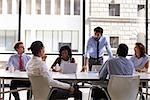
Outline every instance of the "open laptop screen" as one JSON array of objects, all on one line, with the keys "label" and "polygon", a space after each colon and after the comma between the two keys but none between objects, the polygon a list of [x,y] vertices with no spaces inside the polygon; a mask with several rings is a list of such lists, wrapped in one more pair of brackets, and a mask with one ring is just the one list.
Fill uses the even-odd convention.
[{"label": "open laptop screen", "polygon": [[77,63],[65,63],[63,64],[62,65],[62,73],[67,74],[76,73],[77,69]]}]

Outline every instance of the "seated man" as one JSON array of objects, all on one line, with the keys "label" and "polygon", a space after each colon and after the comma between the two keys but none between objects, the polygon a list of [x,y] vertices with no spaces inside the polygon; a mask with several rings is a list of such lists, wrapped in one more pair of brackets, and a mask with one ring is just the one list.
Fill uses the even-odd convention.
[{"label": "seated man", "polygon": [[[105,63],[102,67],[100,71],[99,70],[99,75],[100,79],[104,80],[105,78],[106,80],[107,76],[108,74],[110,78],[111,75],[132,75],[133,73],[134,67],[132,62],[126,58],[126,57],[128,53],[128,48],[126,44],[120,44],[117,50],[117,57],[115,58],[110,59],[107,61]],[[94,96],[93,100],[98,100],[96,99],[101,98],[100,96],[102,96],[103,98],[103,96],[98,94],[98,89],[93,89],[92,94],[93,98]],[[104,98],[106,97],[105,95]]]},{"label": "seated man", "polygon": [[[25,54],[24,53],[24,47],[23,43],[19,41],[20,42],[17,42],[14,47],[14,48],[17,52],[18,53],[14,54],[10,57],[8,62],[6,66],[6,70],[12,69],[12,66],[14,70],[16,70],[25,71],[26,69],[25,67],[30,58],[31,57]],[[30,82],[29,81],[17,80],[13,80],[11,81],[10,90],[18,89],[16,88],[18,87],[28,87],[30,86]],[[18,92],[12,92],[13,96],[14,96],[15,100],[20,100],[20,98]],[[29,100],[29,92],[28,90],[27,97]]]}]

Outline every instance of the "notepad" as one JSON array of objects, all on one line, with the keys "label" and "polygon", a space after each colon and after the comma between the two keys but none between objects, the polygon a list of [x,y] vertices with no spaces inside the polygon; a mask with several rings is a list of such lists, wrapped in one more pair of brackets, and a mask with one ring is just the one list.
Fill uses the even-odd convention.
[{"label": "notepad", "polygon": [[70,74],[78,72],[77,71],[77,63],[66,63],[62,64],[62,73],[65,74]]}]

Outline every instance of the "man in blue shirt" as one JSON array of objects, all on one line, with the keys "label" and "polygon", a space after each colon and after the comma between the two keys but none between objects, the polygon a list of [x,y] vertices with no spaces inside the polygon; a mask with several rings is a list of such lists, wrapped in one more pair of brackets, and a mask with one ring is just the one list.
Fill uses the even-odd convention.
[{"label": "man in blue shirt", "polygon": [[[107,60],[103,65],[99,72],[99,77],[102,81],[103,80],[107,78],[107,74],[109,78],[111,75],[132,75],[134,70],[134,66],[132,62],[126,58],[126,57],[128,53],[128,48],[126,44],[120,44],[117,50],[117,57]],[[106,96],[104,95],[100,95],[103,93],[99,93],[100,90],[96,88],[95,87],[92,91],[93,100],[99,100],[99,98],[106,98]],[[106,82],[105,85],[107,85]],[[108,86],[104,87],[105,88]]]},{"label": "man in blue shirt", "polygon": [[96,27],[94,30],[94,36],[90,37],[88,41],[86,49],[87,49],[85,54],[84,61],[84,65],[82,71],[87,71],[87,63],[89,67],[89,71],[93,70],[92,69],[92,65],[102,65],[103,63],[104,47],[105,47],[110,58],[112,58],[113,57],[110,45],[106,38],[106,37],[103,36],[103,29],[100,27]]},{"label": "man in blue shirt", "polygon": [[[27,69],[25,68],[27,63],[30,59],[30,56],[29,56],[25,54],[24,53],[25,49],[24,51],[24,46],[22,42],[21,43],[20,41],[16,43],[14,47],[14,48],[17,52],[18,53],[14,54],[11,56],[10,57],[6,66],[6,70],[11,70],[13,68],[15,70],[25,71]],[[17,80],[12,80],[11,83],[10,90],[18,89],[16,88],[18,87],[28,87],[30,86],[30,82],[29,81]],[[12,92],[13,96],[14,96],[15,100],[20,100],[20,98],[18,92]],[[28,90],[27,96],[29,99],[29,92]]]},{"label": "man in blue shirt", "polygon": [[106,79],[107,75],[111,76],[112,75],[132,75],[134,70],[134,66],[132,62],[128,59],[126,57],[128,53],[128,48],[126,44],[120,44],[117,50],[117,57],[110,59],[107,61],[105,63],[102,67],[99,72],[99,75],[100,79]]}]

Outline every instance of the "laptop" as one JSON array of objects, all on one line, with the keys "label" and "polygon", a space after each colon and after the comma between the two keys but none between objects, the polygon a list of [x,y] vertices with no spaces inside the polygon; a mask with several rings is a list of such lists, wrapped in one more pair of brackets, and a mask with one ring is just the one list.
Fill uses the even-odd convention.
[{"label": "laptop", "polygon": [[62,64],[62,73],[65,74],[70,74],[78,72],[77,71],[77,63],[66,63]]}]

